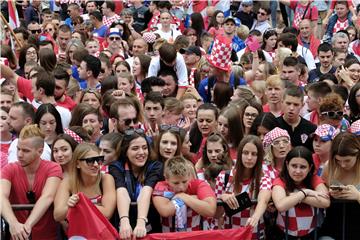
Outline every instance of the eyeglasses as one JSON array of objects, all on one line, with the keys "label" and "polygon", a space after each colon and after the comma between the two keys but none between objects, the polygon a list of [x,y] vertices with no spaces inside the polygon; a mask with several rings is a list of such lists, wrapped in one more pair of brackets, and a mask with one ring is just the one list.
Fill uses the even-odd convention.
[{"label": "eyeglasses", "polygon": [[322,117],[323,116],[326,116],[330,118],[335,119],[342,118],[344,114],[343,111],[329,111],[325,112],[321,112]]},{"label": "eyeglasses", "polygon": [[117,41],[122,39],[118,37],[117,37],[109,37],[109,40],[112,41]]},{"label": "eyeglasses", "polygon": [[41,33],[41,29],[36,29],[38,30],[30,30],[30,31],[32,34]]},{"label": "eyeglasses", "polygon": [[131,118],[133,119],[130,118],[128,119],[122,119],[122,120],[126,126],[129,126],[132,122],[133,124],[137,123],[137,118]]},{"label": "eyeglasses", "polygon": [[132,129],[129,129],[125,130],[124,135],[125,133],[125,137],[130,137],[134,135],[135,134],[143,135],[145,134],[144,130],[140,128],[138,129],[130,128]]},{"label": "eyeglasses", "polygon": [[27,51],[26,54],[29,55],[36,55],[36,51]]},{"label": "eyeglasses", "polygon": [[267,14],[263,12],[258,11],[260,12],[257,12],[257,14],[259,14],[263,16],[265,16]]},{"label": "eyeglasses", "polygon": [[124,24],[125,23],[124,20],[120,19],[121,20],[115,21],[115,24]]},{"label": "eyeglasses", "polygon": [[180,135],[181,128],[178,127],[174,125],[160,125],[160,131],[173,131],[171,132],[179,133]]},{"label": "eyeglasses", "polygon": [[35,192],[31,191],[27,191],[29,192],[26,192],[26,196],[28,201],[29,201],[29,204],[35,204],[36,202],[36,197]]},{"label": "eyeglasses", "polygon": [[258,115],[259,114],[253,113],[245,113],[244,116],[248,118],[256,118]]},{"label": "eyeglasses", "polygon": [[288,146],[290,144],[290,140],[286,139],[287,140],[275,140],[271,145],[275,147],[280,147],[281,145],[284,146]]},{"label": "eyeglasses", "polygon": [[95,156],[97,157],[93,157],[87,158],[79,159],[80,161],[84,161],[88,164],[87,165],[91,166],[94,165],[95,161],[100,165],[102,165],[104,161],[104,156]]}]

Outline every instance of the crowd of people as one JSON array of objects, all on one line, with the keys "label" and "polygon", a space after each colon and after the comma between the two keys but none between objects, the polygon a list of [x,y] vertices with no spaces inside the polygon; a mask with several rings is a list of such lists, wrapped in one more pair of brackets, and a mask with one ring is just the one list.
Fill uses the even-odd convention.
[{"label": "crowd of people", "polygon": [[[360,6],[359,0],[199,1],[153,1],[133,0],[123,1],[65,0],[47,1],[16,1],[16,12],[20,18],[19,26],[13,29],[4,22],[1,48],[0,147],[0,197],[2,224],[7,224],[12,239],[69,239],[77,223],[69,217],[86,198],[91,204],[92,208],[114,227],[121,239],[143,238],[149,233],[186,232],[201,230],[234,229],[248,226],[252,228],[252,239],[342,239],[356,239],[360,234],[357,221],[360,211]],[[11,1],[1,1],[2,14],[8,19],[13,17]],[[13,210],[15,204],[32,204],[32,210]]]}]

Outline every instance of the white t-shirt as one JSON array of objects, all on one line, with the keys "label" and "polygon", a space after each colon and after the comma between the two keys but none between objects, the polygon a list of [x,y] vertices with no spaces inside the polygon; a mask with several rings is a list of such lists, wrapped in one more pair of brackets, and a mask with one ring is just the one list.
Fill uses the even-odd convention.
[{"label": "white t-shirt", "polygon": [[170,31],[166,32],[162,31],[164,30],[159,29],[153,32],[159,34],[161,38],[163,38],[169,42],[174,42],[177,36],[182,35],[182,33],[180,31],[172,29]]},{"label": "white t-shirt", "polygon": [[[68,128],[71,120],[71,113],[69,109],[59,106],[56,105],[55,107],[59,113],[60,115],[63,129]],[[42,103],[37,101],[34,98],[33,101],[30,103],[32,104],[34,108],[38,109],[39,107]]]},{"label": "white t-shirt", "polygon": [[301,56],[303,57],[309,70],[316,69],[315,60],[313,56],[313,55],[309,49],[300,45],[298,45],[297,50],[296,52]]},{"label": "white t-shirt", "polygon": [[[17,138],[13,140],[9,147],[8,152],[8,163],[13,163],[18,161],[17,158],[17,150],[18,138]],[[41,156],[41,159],[50,161],[51,159],[51,150],[49,146],[44,142],[44,147],[43,152]]]},{"label": "white t-shirt", "polygon": [[[174,68],[175,71],[178,78],[178,86],[181,87],[187,87],[188,85],[188,77],[186,65],[183,56],[179,53],[177,53],[176,62]],[[155,78],[158,74],[160,70],[160,56],[155,56],[157,57],[153,57],[150,63],[150,64],[147,77],[155,76]]]}]

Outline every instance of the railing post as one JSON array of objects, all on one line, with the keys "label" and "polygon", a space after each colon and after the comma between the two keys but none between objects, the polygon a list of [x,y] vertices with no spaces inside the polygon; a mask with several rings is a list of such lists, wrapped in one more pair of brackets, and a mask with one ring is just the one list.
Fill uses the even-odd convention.
[{"label": "railing post", "polygon": [[343,219],[342,224],[342,240],[345,240],[345,234],[346,222],[345,224],[346,220],[346,203],[344,202],[342,203],[343,207],[343,214],[342,219],[343,217],[342,221]]}]

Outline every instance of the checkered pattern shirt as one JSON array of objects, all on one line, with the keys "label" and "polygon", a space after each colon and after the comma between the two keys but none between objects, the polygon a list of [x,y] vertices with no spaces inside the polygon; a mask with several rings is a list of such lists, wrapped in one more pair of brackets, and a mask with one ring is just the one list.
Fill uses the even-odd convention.
[{"label": "checkered pattern shirt", "polygon": [[335,33],[341,30],[345,30],[349,25],[348,19],[346,17],[345,21],[340,21],[340,19],[338,19],[333,29],[333,33]]},{"label": "checkered pattern shirt", "polygon": [[270,164],[263,163],[265,164],[262,165],[262,169],[265,175],[269,177],[271,179],[271,183],[272,182],[279,176],[280,172]]},{"label": "checkered pattern shirt", "polygon": [[[288,210],[288,235],[300,237],[308,234],[312,232],[316,225],[315,211],[314,207],[303,203],[301,203]],[[276,221],[278,226],[284,231],[285,231],[286,212],[278,212],[277,220]],[[274,182],[274,187],[275,185],[283,187],[284,183],[279,177]],[[319,178],[318,176],[314,176],[314,178]],[[319,182],[322,180],[316,180]]]},{"label": "checkered pattern shirt", "polygon": [[[227,216],[225,219],[225,228],[230,229],[244,227],[249,217],[253,215],[255,211],[256,205],[253,206],[240,212],[236,214],[231,217],[231,225],[230,220]],[[215,193],[218,199],[219,199],[222,194],[227,193],[233,193],[233,177],[234,167],[230,172],[230,174],[228,182],[225,187],[225,171],[220,173],[216,180]],[[256,229],[254,227],[252,239],[258,239],[258,231],[261,237],[263,236],[265,227],[263,218],[261,218]],[[265,173],[260,182],[260,190],[271,190],[272,185],[271,180]],[[253,193],[250,189],[251,180],[243,181],[242,189],[241,193],[246,191],[251,197]]]},{"label": "checkered pattern shirt", "polygon": [[[190,208],[187,208],[187,230],[185,231],[189,232],[199,230],[201,230],[200,225],[201,221],[200,223],[201,216]],[[171,231],[173,228],[173,217],[164,218],[164,216],[161,220],[162,226],[162,231],[165,232],[171,232]]]},{"label": "checkered pattern shirt", "polygon": [[105,16],[103,16],[103,21],[102,19],[103,24],[110,28],[111,24],[116,21],[121,19],[119,15],[115,14],[115,15],[109,18]]}]

